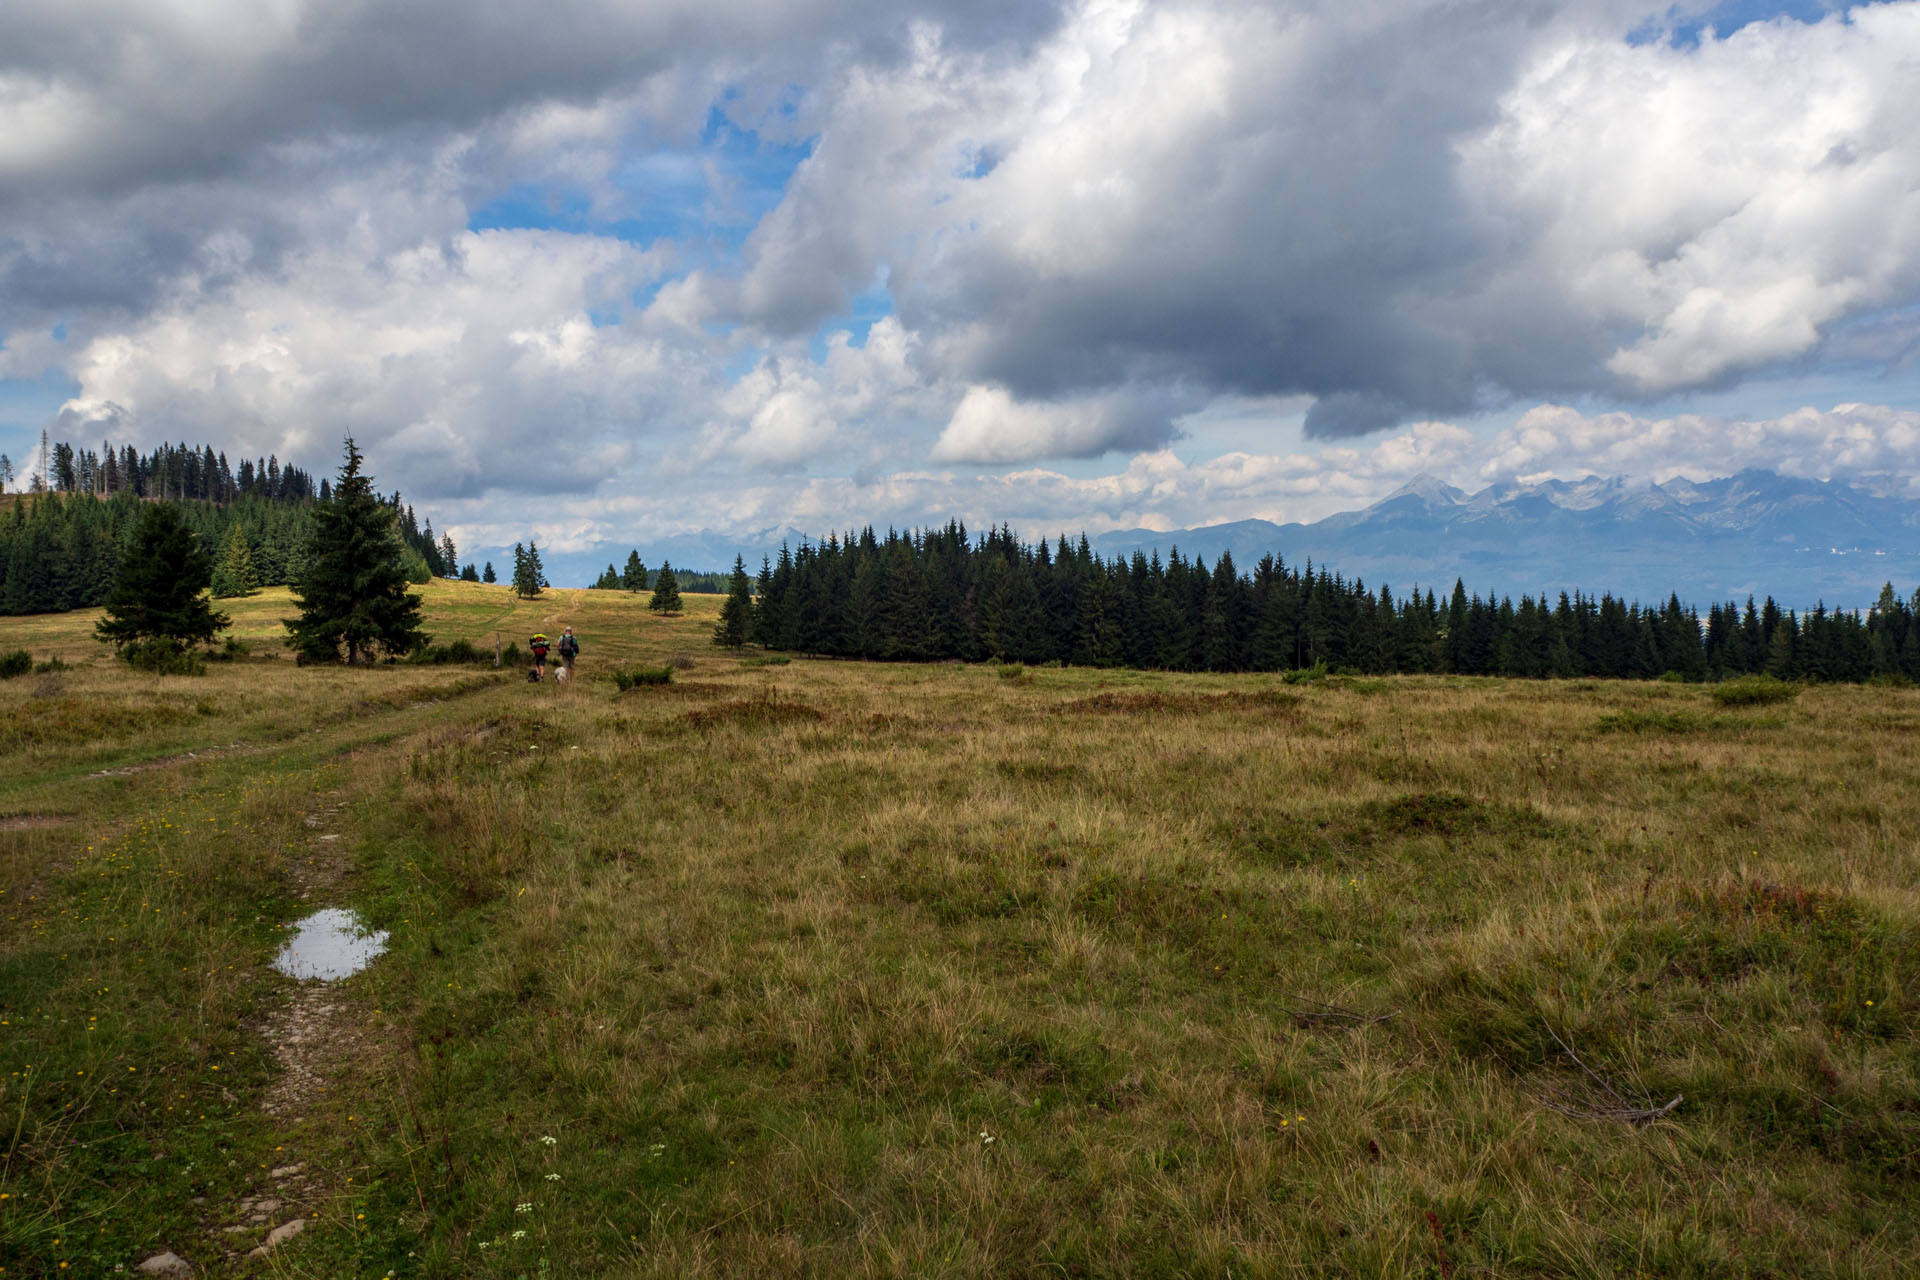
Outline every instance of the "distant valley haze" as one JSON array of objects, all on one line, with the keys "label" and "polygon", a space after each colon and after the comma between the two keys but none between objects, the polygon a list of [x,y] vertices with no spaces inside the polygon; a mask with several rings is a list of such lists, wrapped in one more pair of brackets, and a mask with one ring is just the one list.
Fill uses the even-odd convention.
[{"label": "distant valley haze", "polygon": [[414,0],[402,5],[99,2],[0,6],[0,451],[28,484],[43,433],[85,447],[193,442],[330,476],[351,433],[383,493],[397,491],[476,563],[537,539],[554,582],[584,584],[637,547],[648,563],[718,571],[802,537],[963,521],[1036,538],[1086,533],[1103,555],[1154,547],[1251,566],[1267,551],[1387,584],[1512,593],[1569,590],[1855,606],[1920,581],[1920,0],[1502,0],[1361,5],[1327,0],[830,0],[804,5],[586,0],[539,12],[499,0]]}]

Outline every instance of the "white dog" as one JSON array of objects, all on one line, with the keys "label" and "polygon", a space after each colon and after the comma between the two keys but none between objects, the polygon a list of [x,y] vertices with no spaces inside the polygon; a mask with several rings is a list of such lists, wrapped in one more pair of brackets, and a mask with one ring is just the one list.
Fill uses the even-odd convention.
[{"label": "white dog", "polygon": [[568,681],[570,673],[569,669],[563,664],[555,667],[552,677],[556,684],[563,684]]}]

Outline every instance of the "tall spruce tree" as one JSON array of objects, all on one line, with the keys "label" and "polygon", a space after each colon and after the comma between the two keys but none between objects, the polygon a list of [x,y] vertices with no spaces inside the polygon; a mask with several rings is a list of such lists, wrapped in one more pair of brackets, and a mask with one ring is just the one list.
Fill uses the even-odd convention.
[{"label": "tall spruce tree", "polygon": [[169,660],[184,653],[192,644],[210,642],[217,633],[231,624],[228,616],[214,611],[204,594],[211,582],[209,559],[173,504],[151,504],[121,559],[106,605],[106,617],[95,626],[96,638],[113,645],[118,654],[136,664],[165,670]]},{"label": "tall spruce tree", "polygon": [[486,561],[481,576],[481,581],[486,584],[493,584],[497,582],[497,575],[491,561]]},{"label": "tall spruce tree", "polygon": [[636,593],[645,590],[647,586],[647,571],[636,550],[631,550],[626,562],[621,584],[625,590]]},{"label": "tall spruce tree", "polygon": [[713,632],[713,644],[724,647],[741,648],[746,642],[750,630],[752,609],[751,582],[745,570],[743,558],[737,555],[736,562],[729,580],[729,590]]},{"label": "tall spruce tree", "polygon": [[656,578],[655,588],[649,601],[649,610],[660,613],[678,613],[683,609],[676,577],[668,562],[663,561]]},{"label": "tall spruce tree", "polygon": [[311,537],[305,550],[305,570],[294,592],[301,616],[286,620],[292,644],[307,661],[338,661],[343,653],[349,665],[371,661],[377,651],[400,656],[429,642],[420,627],[420,597],[409,591],[394,507],[385,503],[361,469],[364,458],[349,435],[345,442],[346,457],[328,501],[313,508]]},{"label": "tall spruce tree", "polygon": [[461,569],[460,580],[464,582],[476,583],[480,582],[480,574],[474,565],[470,561]]}]

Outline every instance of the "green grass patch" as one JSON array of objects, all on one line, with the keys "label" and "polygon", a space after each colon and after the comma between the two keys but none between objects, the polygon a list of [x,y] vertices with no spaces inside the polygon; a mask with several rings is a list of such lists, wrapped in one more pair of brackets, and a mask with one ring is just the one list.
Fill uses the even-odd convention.
[{"label": "green grass patch", "polygon": [[1725,707],[1742,707],[1775,705],[1791,701],[1801,694],[1801,685],[1762,675],[1742,677],[1717,684],[1709,688],[1708,695],[1719,705]]}]

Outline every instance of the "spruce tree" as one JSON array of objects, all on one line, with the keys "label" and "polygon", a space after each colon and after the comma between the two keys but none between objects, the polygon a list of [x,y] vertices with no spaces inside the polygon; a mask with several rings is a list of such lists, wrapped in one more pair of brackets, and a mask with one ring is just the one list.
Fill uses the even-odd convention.
[{"label": "spruce tree", "polygon": [[349,665],[371,661],[376,651],[402,656],[429,641],[420,628],[420,596],[409,592],[394,508],[384,502],[361,469],[363,458],[350,436],[345,441],[346,456],[330,501],[313,507],[311,532],[305,552],[305,570],[294,592],[301,616],[286,620],[292,644],[307,661],[338,661],[343,652]]},{"label": "spruce tree", "polygon": [[450,534],[443,534],[440,543],[440,550],[442,563],[445,576],[453,577],[458,574],[457,548]]},{"label": "spruce tree", "polygon": [[656,578],[655,588],[649,602],[649,609],[654,612],[671,614],[681,612],[682,604],[675,575],[668,562],[663,561]]},{"label": "spruce tree", "polygon": [[214,571],[212,580],[213,594],[218,598],[236,598],[251,595],[258,589],[259,583],[241,525],[236,521],[220,563]]},{"label": "spruce tree", "polygon": [[593,582],[593,589],[600,590],[617,590],[621,588],[621,577],[610,562],[605,571]]},{"label": "spruce tree", "polygon": [[107,617],[95,625],[96,638],[113,645],[119,655],[136,664],[164,668],[193,644],[210,642],[216,633],[230,625],[229,616],[215,612],[203,594],[211,583],[209,559],[172,504],[161,503],[148,506],[136,534],[124,552],[105,606]]},{"label": "spruce tree", "polygon": [[460,580],[464,582],[476,583],[480,582],[480,575],[475,566],[470,561],[461,569]]},{"label": "spruce tree", "polygon": [[647,571],[636,550],[632,550],[629,555],[622,578],[622,585],[625,590],[636,593],[645,590],[647,585]]},{"label": "spruce tree", "polygon": [[547,585],[536,544],[530,540],[524,547],[517,543],[514,550],[515,564],[512,585],[516,594],[524,599],[536,598]]},{"label": "spruce tree", "polygon": [[486,561],[481,576],[481,581],[486,584],[493,584],[497,582],[497,576],[491,561]]},{"label": "spruce tree", "polygon": [[729,580],[729,590],[713,634],[713,643],[718,646],[740,648],[745,645],[750,628],[752,608],[750,580],[745,570],[743,559],[736,555],[736,562]]}]

